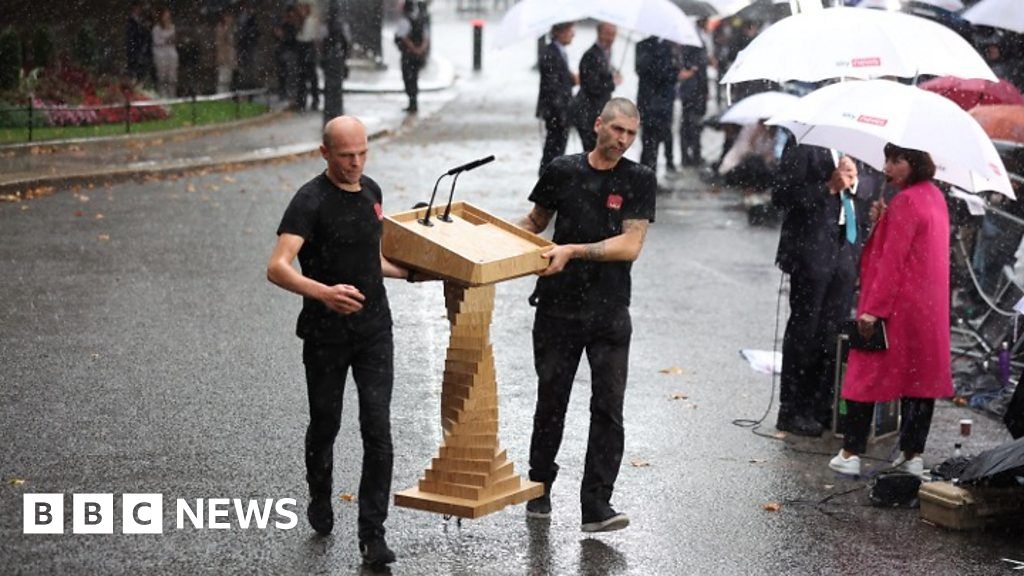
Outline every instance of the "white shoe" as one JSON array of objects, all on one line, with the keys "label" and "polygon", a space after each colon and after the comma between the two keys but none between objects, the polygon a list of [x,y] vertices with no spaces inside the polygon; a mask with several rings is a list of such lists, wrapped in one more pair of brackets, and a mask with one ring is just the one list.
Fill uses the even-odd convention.
[{"label": "white shoe", "polygon": [[924,475],[924,471],[923,460],[921,456],[916,456],[910,460],[906,460],[905,456],[901,453],[893,463],[893,468],[920,477]]},{"label": "white shoe", "polygon": [[844,458],[842,449],[838,454],[829,461],[829,468],[844,475],[859,476],[861,468],[860,456],[854,455],[849,458]]}]

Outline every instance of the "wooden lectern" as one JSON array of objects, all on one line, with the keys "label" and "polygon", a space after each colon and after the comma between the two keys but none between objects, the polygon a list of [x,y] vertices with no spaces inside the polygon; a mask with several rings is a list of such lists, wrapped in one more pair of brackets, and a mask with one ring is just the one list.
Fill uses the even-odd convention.
[{"label": "wooden lectern", "polygon": [[443,206],[432,209],[428,225],[422,224],[426,208],[386,216],[383,226],[382,252],[390,261],[443,278],[446,309],[451,328],[442,387],[441,418],[444,439],[438,453],[416,487],[395,493],[395,505],[466,518],[476,518],[542,495],[544,485],[520,478],[498,442],[498,400],[493,351],[489,338],[497,282],[534,273],[547,267],[547,260],[540,256],[552,243],[462,201],[451,205],[449,222],[442,220]]}]

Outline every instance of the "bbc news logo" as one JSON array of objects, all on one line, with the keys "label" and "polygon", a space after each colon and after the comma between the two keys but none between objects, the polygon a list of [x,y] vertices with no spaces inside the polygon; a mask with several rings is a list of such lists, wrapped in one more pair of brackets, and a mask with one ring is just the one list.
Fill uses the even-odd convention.
[{"label": "bbc news logo", "polygon": [[[198,498],[193,500],[175,499],[175,525],[177,530],[182,530],[189,526],[194,529],[266,529],[270,526],[286,530],[297,527],[298,516],[291,508],[296,507],[296,501],[290,498],[278,499],[249,500],[221,498]],[[71,500],[71,532],[75,534],[113,534],[115,527],[115,511],[114,494],[98,493],[94,494],[73,494]],[[163,494],[132,494],[126,493],[121,495],[120,518],[120,531],[124,534],[160,534],[164,533]],[[23,500],[23,534],[63,534],[65,530],[65,495],[60,493],[25,493]]]}]

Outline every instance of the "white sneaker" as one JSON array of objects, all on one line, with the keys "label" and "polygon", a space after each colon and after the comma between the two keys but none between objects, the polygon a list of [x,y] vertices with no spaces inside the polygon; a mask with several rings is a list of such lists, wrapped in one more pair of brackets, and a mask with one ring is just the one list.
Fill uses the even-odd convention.
[{"label": "white sneaker", "polygon": [[838,454],[829,461],[829,468],[844,475],[859,476],[861,468],[860,456],[854,455],[849,458],[844,458],[842,449]]},{"label": "white sneaker", "polygon": [[916,456],[910,460],[906,460],[905,456],[901,453],[893,463],[893,468],[920,477],[924,475],[924,471],[923,460],[921,456]]}]

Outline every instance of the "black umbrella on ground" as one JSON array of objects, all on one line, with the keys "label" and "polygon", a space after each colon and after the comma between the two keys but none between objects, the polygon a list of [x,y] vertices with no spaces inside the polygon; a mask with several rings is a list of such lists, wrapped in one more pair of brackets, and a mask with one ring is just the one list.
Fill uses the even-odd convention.
[{"label": "black umbrella on ground", "polygon": [[1001,485],[1008,486],[1019,485],[1016,479],[1017,476],[1024,476],[1024,438],[1020,438],[978,454],[960,477],[960,484],[981,484],[997,486]]}]

